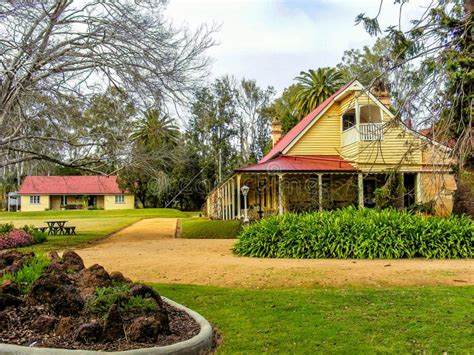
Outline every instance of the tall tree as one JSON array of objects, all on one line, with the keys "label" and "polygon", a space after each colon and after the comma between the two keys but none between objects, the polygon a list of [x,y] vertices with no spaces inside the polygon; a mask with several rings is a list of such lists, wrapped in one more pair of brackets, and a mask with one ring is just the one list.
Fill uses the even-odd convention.
[{"label": "tall tree", "polygon": [[346,82],[353,79],[357,78],[363,85],[368,86],[372,85],[374,81],[378,80],[388,85],[389,83],[389,79],[384,62],[386,57],[390,51],[390,43],[388,39],[380,38],[376,42],[372,47],[364,46],[362,50],[356,49],[345,50],[341,62],[337,66],[338,70],[340,70]]},{"label": "tall tree", "polygon": [[[81,104],[86,104],[96,94],[113,85],[123,88],[139,106],[146,106],[155,101],[181,101],[189,96],[193,88],[207,73],[207,58],[204,53],[213,43],[211,36],[213,30],[203,26],[193,33],[185,28],[177,28],[164,16],[165,2],[157,0],[134,1],[130,0],[105,1],[93,0],[84,2],[69,0],[47,0],[43,1],[4,1],[0,3],[0,166],[35,159],[43,159],[74,167],[80,166],[91,161],[90,157],[109,162],[122,155],[96,155],[96,138],[70,131],[72,116],[64,117],[69,108],[68,98],[72,98]],[[59,155],[46,145],[37,143],[46,140],[62,143],[65,148],[81,146],[91,148],[78,150],[81,154],[74,157]],[[38,134],[36,127],[46,124],[54,128],[46,134]],[[88,165],[89,170],[97,170],[94,166]],[[117,161],[121,165],[127,162]]]},{"label": "tall tree", "polygon": [[296,108],[303,116],[309,113],[313,110],[343,85],[343,76],[341,72],[334,68],[319,68],[316,70],[310,69],[306,72],[302,71],[296,80],[299,84],[295,99]]},{"label": "tall tree", "polygon": [[159,149],[160,147],[177,144],[180,134],[179,127],[175,125],[174,121],[170,116],[155,108],[153,109],[149,109],[144,112],[143,116],[136,124],[136,128],[131,137],[132,140],[139,140],[144,145],[150,149]]},{"label": "tall tree", "polygon": [[[417,102],[417,119],[420,125],[432,127],[435,139],[455,141],[455,152],[461,164],[473,158],[473,111],[472,107],[474,100],[474,44],[473,35],[474,17],[473,12],[474,4],[472,0],[433,1],[428,5],[420,19],[412,22],[408,29],[404,29],[401,24],[387,28],[384,37],[390,44],[390,52],[387,56],[387,73],[390,74],[409,62],[414,68],[418,81],[411,89],[407,90],[404,99],[406,104]],[[383,1],[381,0],[379,12],[374,18],[362,13],[356,18],[356,24],[361,23],[372,36],[381,36],[382,32],[379,20]],[[403,16],[403,6],[407,1],[398,1],[400,18]]]},{"label": "tall tree", "polygon": [[298,109],[297,110],[296,99],[297,93],[301,91],[300,84],[292,84],[287,88],[285,88],[281,96],[275,99],[265,110],[267,111],[267,115],[273,119],[271,120],[279,120],[282,125],[282,132],[285,134],[294,126],[304,117]]},{"label": "tall tree", "polygon": [[[241,158],[240,165],[255,163],[263,157],[265,148],[270,138],[270,126],[272,118],[267,109],[275,92],[273,88],[269,87],[264,90],[259,87],[255,80],[250,80],[242,79],[238,88],[237,100],[240,111],[239,140],[241,148],[240,152]],[[248,127],[245,131],[241,129],[241,126]]]}]

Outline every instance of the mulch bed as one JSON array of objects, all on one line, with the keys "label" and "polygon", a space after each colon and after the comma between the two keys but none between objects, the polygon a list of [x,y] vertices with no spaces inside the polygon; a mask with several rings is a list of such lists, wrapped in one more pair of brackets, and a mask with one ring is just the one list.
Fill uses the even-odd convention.
[{"label": "mulch bed", "polygon": [[[0,343],[4,343],[35,347],[108,351],[118,351],[169,345],[189,339],[197,335],[200,330],[199,324],[185,312],[166,303],[155,290],[144,284],[134,283],[118,272],[109,274],[104,268],[96,264],[86,269],[81,258],[72,251],[66,251],[61,258],[57,253],[50,253],[51,262],[42,272],[38,279],[31,284],[27,290],[22,292],[18,284],[8,278],[0,286]],[[35,257],[33,253],[26,254],[14,251],[0,252],[0,276],[7,272],[15,273]],[[118,282],[120,286],[119,292],[114,289],[114,300],[106,304],[105,313],[91,303],[96,299],[96,290],[103,289],[107,290]],[[153,307],[138,306],[130,307],[130,301],[145,302]]]},{"label": "mulch bed", "polygon": [[57,348],[109,351],[120,351],[157,346],[164,346],[187,340],[192,338],[198,334],[200,330],[199,324],[185,312],[174,307],[164,302],[164,307],[168,313],[170,325],[170,335],[159,335],[156,343],[144,343],[132,342],[126,339],[120,339],[110,343],[83,344],[74,340],[70,337],[64,337],[53,334],[42,334],[36,331],[33,325],[34,320],[40,315],[48,314],[51,315],[51,311],[42,306],[36,306],[31,304],[27,304],[14,308],[11,307],[0,313],[0,319],[8,319],[10,326],[6,329],[0,330],[0,343],[6,343],[27,346]]}]

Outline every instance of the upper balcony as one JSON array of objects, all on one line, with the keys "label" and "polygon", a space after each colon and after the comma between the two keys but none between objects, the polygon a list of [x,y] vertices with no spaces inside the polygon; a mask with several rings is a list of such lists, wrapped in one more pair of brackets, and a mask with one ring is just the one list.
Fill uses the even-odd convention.
[{"label": "upper balcony", "polygon": [[384,139],[384,130],[383,113],[379,106],[373,105],[362,105],[364,106],[355,105],[357,106],[348,110],[342,115],[342,123],[341,146],[343,147],[359,141],[380,141]]}]

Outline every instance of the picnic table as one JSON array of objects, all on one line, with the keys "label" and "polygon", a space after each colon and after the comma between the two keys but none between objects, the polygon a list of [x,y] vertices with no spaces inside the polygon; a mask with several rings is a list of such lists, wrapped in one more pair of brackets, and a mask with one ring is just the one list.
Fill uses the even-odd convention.
[{"label": "picnic table", "polygon": [[68,221],[63,220],[60,220],[56,221],[45,221],[46,225],[47,224],[49,229],[48,234],[51,235],[65,234],[72,235],[76,235],[75,230],[76,227],[65,227],[65,225]]}]

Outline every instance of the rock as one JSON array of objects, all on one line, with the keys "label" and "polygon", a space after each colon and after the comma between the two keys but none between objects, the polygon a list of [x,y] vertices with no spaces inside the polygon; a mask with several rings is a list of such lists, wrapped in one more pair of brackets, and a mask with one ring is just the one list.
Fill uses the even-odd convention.
[{"label": "rock", "polygon": [[170,333],[168,312],[163,308],[163,302],[159,294],[155,291],[149,286],[142,284],[136,284],[130,291],[130,296],[140,296],[143,298],[152,298],[157,304],[159,309],[158,310],[156,316],[159,320],[161,327],[161,331],[166,334]]},{"label": "rock", "polygon": [[61,262],[61,259],[57,251],[50,251],[47,255],[49,260],[51,260],[51,262]]},{"label": "rock", "polygon": [[23,253],[13,250],[8,250],[6,251],[0,252],[0,276],[6,273],[14,273],[19,271],[23,266],[27,262],[34,257],[34,252],[27,253]]},{"label": "rock", "polygon": [[81,271],[77,276],[76,280],[79,287],[80,287],[82,296],[86,299],[93,295],[97,287],[107,287],[111,285],[111,280],[110,276],[104,268],[99,265],[95,264],[90,267]]},{"label": "rock", "polygon": [[65,250],[63,253],[62,258],[62,262],[66,270],[80,271],[84,269],[85,267],[82,259],[78,254],[71,250]]},{"label": "rock", "polygon": [[71,285],[72,283],[68,276],[63,272],[53,272],[49,273],[46,273],[42,275],[32,284],[29,292],[29,296],[34,300],[39,303],[52,304],[52,298],[57,289],[63,286]]},{"label": "rock", "polygon": [[74,340],[83,343],[88,344],[97,342],[101,340],[102,336],[102,328],[99,322],[95,321],[94,322],[81,324],[75,333]]},{"label": "rock", "polygon": [[46,273],[56,273],[60,272],[65,273],[66,271],[66,270],[65,266],[61,263],[56,261],[52,261],[44,270],[43,272]]},{"label": "rock", "polygon": [[143,343],[152,343],[157,341],[157,338],[160,333],[161,327],[160,321],[154,317],[147,317],[143,316],[134,319],[131,323],[128,332],[128,337],[131,341]]},{"label": "rock", "polygon": [[24,258],[31,258],[35,255],[32,252],[28,253],[24,253],[14,250],[3,250],[5,251],[0,251],[0,269],[12,265],[14,262]]},{"label": "rock", "polygon": [[0,287],[0,288],[3,293],[15,296],[20,296],[20,290],[18,284],[11,280],[5,279]]},{"label": "rock", "polygon": [[103,336],[106,341],[114,341],[118,339],[124,338],[125,336],[122,318],[119,312],[118,304],[113,304],[108,311],[106,316],[104,325],[103,330]]},{"label": "rock", "polygon": [[80,312],[83,308],[85,303],[83,298],[81,297],[79,289],[71,285],[64,285],[57,288],[51,298],[51,304],[52,308],[56,314],[63,315],[74,315]]},{"label": "rock", "polygon": [[158,293],[155,291],[149,286],[142,284],[137,284],[131,288],[130,293],[131,296],[140,296],[143,298],[152,298],[157,303],[161,310],[162,306],[162,300]]},{"label": "rock", "polygon": [[124,276],[121,272],[115,271],[111,273],[110,274],[110,278],[112,282],[118,282],[125,283],[129,283],[130,280]]},{"label": "rock", "polygon": [[55,328],[56,324],[58,323],[58,319],[55,317],[47,315],[40,315],[33,321],[32,326],[36,331],[40,333],[45,334],[52,332]]},{"label": "rock", "polygon": [[55,334],[64,337],[72,336],[72,334],[75,328],[75,326],[71,317],[61,317],[55,330]]},{"label": "rock", "polygon": [[22,299],[16,296],[0,291],[0,311],[2,311],[7,308],[10,307],[15,307],[19,306],[22,302]]}]

